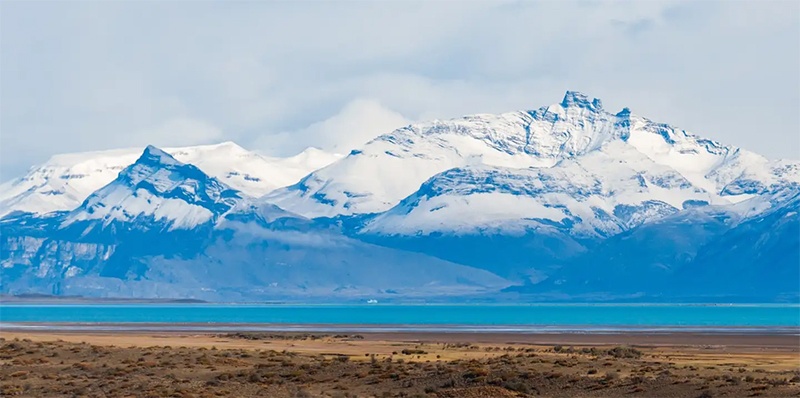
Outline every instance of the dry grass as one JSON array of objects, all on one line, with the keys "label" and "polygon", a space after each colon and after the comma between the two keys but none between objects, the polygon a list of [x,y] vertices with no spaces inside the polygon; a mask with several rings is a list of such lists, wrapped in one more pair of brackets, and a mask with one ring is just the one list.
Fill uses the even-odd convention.
[{"label": "dry grass", "polygon": [[655,396],[659,397],[738,396],[784,397],[800,395],[800,375],[797,371],[797,352],[753,350],[733,353],[723,348],[716,349],[612,346],[594,347],[563,347],[515,344],[500,345],[446,342],[375,341],[354,335],[309,335],[293,334],[170,336],[137,336],[35,335],[20,340],[6,333],[0,342],[0,390],[3,396],[49,397],[98,396],[177,397],[262,396],[277,397],[568,397],[574,396],[597,397]]}]

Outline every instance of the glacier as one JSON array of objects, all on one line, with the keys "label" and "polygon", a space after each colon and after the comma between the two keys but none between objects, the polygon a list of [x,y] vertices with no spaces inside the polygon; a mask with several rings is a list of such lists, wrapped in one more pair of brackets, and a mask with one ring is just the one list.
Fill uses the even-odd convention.
[{"label": "glacier", "polygon": [[343,157],[312,149],[290,159],[267,158],[230,143],[197,147],[59,155],[20,178],[0,185],[0,293],[39,293],[115,297],[196,298],[215,301],[286,300],[343,300],[377,297],[400,300],[577,300],[796,301],[800,296],[800,161],[775,160],[634,114],[630,109],[606,112],[601,100],[570,90],[559,103],[532,110],[417,123],[380,135]]}]

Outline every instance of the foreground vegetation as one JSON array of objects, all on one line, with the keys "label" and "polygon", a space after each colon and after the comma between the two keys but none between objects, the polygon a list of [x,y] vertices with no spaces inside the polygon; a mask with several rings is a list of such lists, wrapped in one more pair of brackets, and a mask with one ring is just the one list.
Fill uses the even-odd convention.
[{"label": "foreground vegetation", "polygon": [[389,353],[370,353],[359,335],[279,335],[236,334],[213,337],[222,342],[253,342],[268,346],[275,343],[288,344],[302,350],[306,342],[314,349],[357,346],[364,353],[321,352],[315,353],[256,348],[237,349],[187,346],[117,347],[58,341],[32,341],[28,339],[0,339],[0,388],[3,396],[50,397],[201,397],[242,396],[285,397],[466,397],[618,397],[641,396],[668,397],[782,397],[800,395],[800,376],[795,369],[777,368],[768,370],[739,363],[697,365],[675,352],[673,357],[646,348],[537,346],[519,344],[499,345],[480,345],[465,343],[395,343],[396,350]]}]

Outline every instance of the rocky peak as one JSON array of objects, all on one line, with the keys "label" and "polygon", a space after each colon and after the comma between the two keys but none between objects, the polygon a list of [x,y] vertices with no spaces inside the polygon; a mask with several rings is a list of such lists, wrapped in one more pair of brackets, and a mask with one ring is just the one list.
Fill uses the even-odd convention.
[{"label": "rocky peak", "polygon": [[576,91],[566,91],[565,95],[561,103],[561,107],[567,108],[576,107],[588,109],[594,111],[600,111],[603,109],[601,100],[597,98],[590,99],[586,94]]}]

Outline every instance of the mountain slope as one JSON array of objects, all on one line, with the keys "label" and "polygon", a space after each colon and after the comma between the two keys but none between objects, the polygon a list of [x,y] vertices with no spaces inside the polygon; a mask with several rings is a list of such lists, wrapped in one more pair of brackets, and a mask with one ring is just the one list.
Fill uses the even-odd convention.
[{"label": "mountain slope", "polygon": [[[660,298],[697,298],[722,297],[726,300],[771,300],[785,295],[797,297],[800,293],[800,220],[797,216],[800,191],[791,188],[731,205],[696,207],[632,229],[604,240],[596,247],[553,273],[548,280],[538,286],[530,284],[524,288],[515,290],[530,293],[557,292],[564,295],[614,297],[627,295]],[[759,211],[743,216],[755,208]]]},{"label": "mountain slope", "polygon": [[194,166],[181,163],[160,149],[148,146],[134,163],[121,171],[115,180],[93,193],[77,208],[68,212],[52,212],[42,216],[29,213],[8,216],[0,219],[0,227],[3,237],[1,263],[7,277],[34,273],[37,277],[46,280],[97,272],[104,276],[124,278],[136,265],[132,258],[145,255],[180,255],[195,252],[209,240],[214,226],[222,216],[242,201],[241,193],[210,177]]},{"label": "mountain slope", "polygon": [[[391,209],[372,218],[361,230],[366,233],[401,234],[427,234],[434,232],[463,234],[491,230],[507,233],[524,233],[526,226],[546,224],[558,226],[574,235],[583,236],[610,236],[629,228],[676,212],[693,203],[708,203],[720,200],[718,196],[693,185],[673,169],[656,163],[647,157],[620,142],[612,141],[597,150],[578,158],[566,159],[549,168],[516,169],[481,165],[452,169],[431,178],[416,192]],[[468,213],[473,215],[468,218],[458,216]]]},{"label": "mountain slope", "polygon": [[[703,246],[698,252],[695,260],[691,265],[680,270],[677,278],[686,281],[682,287],[688,289],[702,290],[709,293],[729,294],[732,290],[742,295],[757,296],[762,295],[766,292],[779,292],[800,295],[800,188],[778,191],[765,198],[756,198],[751,201],[767,202],[767,210],[749,216],[715,240]],[[760,203],[751,207],[759,207]]]},{"label": "mountain slope", "polygon": [[418,254],[412,254],[369,244],[343,236],[337,230],[297,216],[270,205],[255,203],[194,166],[182,163],[158,148],[148,147],[135,163],[124,169],[114,181],[92,194],[75,210],[44,215],[18,214],[0,219],[0,291],[7,293],[30,292],[116,297],[189,297],[213,300],[267,300],[290,297],[351,297],[396,295],[415,296],[443,296],[483,293],[508,286],[508,282],[488,272]]},{"label": "mountain slope", "polygon": [[[800,295],[798,263],[800,259],[800,161],[770,160],[746,150],[717,143],[631,113],[627,108],[613,115],[603,109],[600,101],[569,91],[560,103],[530,111],[475,116],[412,125],[381,136],[339,160],[261,198],[253,198],[234,186],[151,146],[112,181],[69,210],[45,214],[13,213],[0,219],[0,292],[42,292],[131,297],[191,297],[215,300],[255,300],[301,298],[410,297],[476,297],[492,300],[567,298],[578,300],[609,300],[634,297],[644,300],[786,300]],[[282,170],[300,170],[321,157],[312,151],[284,161]],[[227,171],[239,164],[236,156],[218,156],[213,168]],[[243,174],[224,174],[235,182]],[[243,179],[260,187],[263,181]]]},{"label": "mountain slope", "polygon": [[[594,151],[580,158],[567,159],[550,168],[514,169],[483,165],[452,169],[431,178],[416,192],[388,211],[365,218],[352,233],[368,241],[419,252],[489,270],[507,278],[535,283],[581,254],[591,250],[603,240],[635,227],[682,211],[686,208],[714,201],[716,196],[694,186],[671,168],[657,164],[645,156],[617,142],[610,142],[601,150]],[[630,151],[624,158],[617,155]]]},{"label": "mountain slope", "polygon": [[[758,155],[701,138],[632,114],[626,109],[613,116],[603,111],[599,100],[568,92],[561,104],[531,112],[524,141],[514,128],[483,134],[486,145],[539,160],[537,164],[496,165],[475,158],[469,165],[452,168],[428,178],[417,190],[386,211],[356,217],[348,232],[366,241],[422,253],[484,269],[523,283],[539,283],[563,268],[575,270],[574,278],[586,271],[585,282],[602,289],[604,278],[617,279],[615,272],[648,274],[637,259],[651,258],[656,269],[676,269],[694,257],[701,243],[731,227],[723,219],[739,218],[761,210],[748,207],[749,199],[798,185],[797,161],[769,161]],[[310,200],[327,197],[317,193],[285,202],[276,200],[291,209],[296,199],[307,206]],[[292,192],[294,185],[267,196],[268,200]],[[626,248],[629,255],[613,252],[637,240],[641,243]],[[347,161],[343,161],[312,174],[306,181]],[[343,203],[342,208],[369,197],[354,197]],[[604,258],[602,267],[582,259]],[[326,193],[340,180],[334,179],[323,187]],[[641,226],[629,239],[626,232]],[[467,136],[481,136],[473,131],[463,131]],[[586,268],[576,265],[586,261]]]},{"label": "mountain slope", "polygon": [[[168,297],[194,298],[215,301],[313,300],[324,299],[443,297],[491,294],[510,285],[507,281],[488,272],[427,256],[368,244],[342,236],[335,231],[314,228],[313,223],[292,218],[275,220],[262,225],[225,220],[203,240],[187,241],[181,230],[161,231],[146,240],[125,239],[114,244],[104,243],[95,236],[89,239],[64,236],[60,239],[30,237],[29,231],[20,231],[12,235],[4,234],[0,251],[4,259],[0,271],[0,291],[7,293],[39,293],[81,295],[95,297]],[[165,240],[182,245],[180,251],[166,249],[157,243]],[[145,250],[145,245],[155,245],[157,250]]]},{"label": "mountain slope", "polygon": [[[61,210],[72,210],[94,191],[114,180],[119,172],[137,159],[141,149],[121,149],[106,151],[57,155],[42,165],[31,168],[27,175],[7,182],[0,185],[0,216],[16,211],[30,212],[38,214]],[[220,144],[178,148],[168,148],[164,150],[181,162],[193,164],[205,172],[249,196],[258,197],[277,188],[295,183],[305,175],[338,159],[339,155],[329,154],[312,147],[299,154],[288,158],[268,158],[246,150],[232,142],[225,142]]]}]

